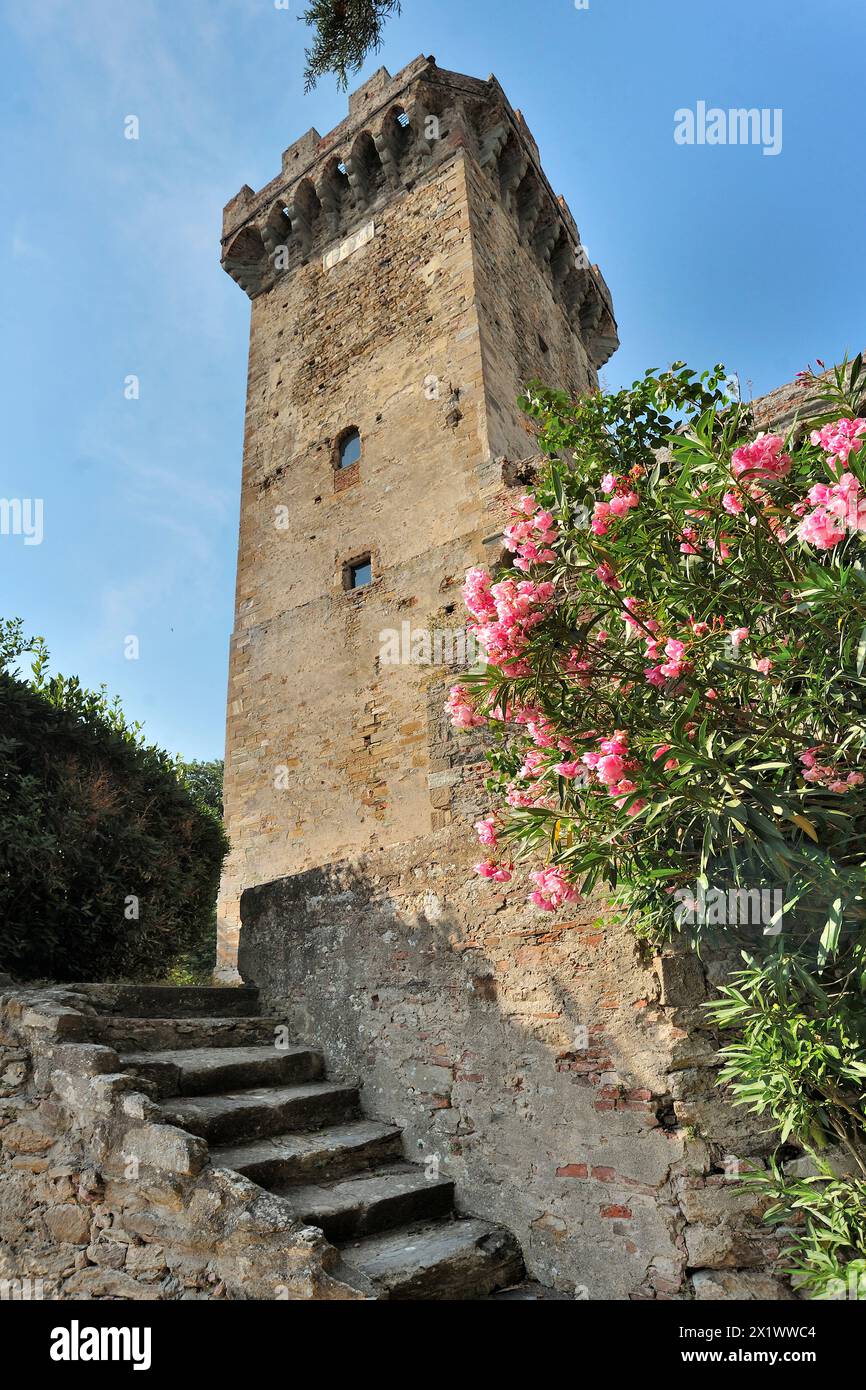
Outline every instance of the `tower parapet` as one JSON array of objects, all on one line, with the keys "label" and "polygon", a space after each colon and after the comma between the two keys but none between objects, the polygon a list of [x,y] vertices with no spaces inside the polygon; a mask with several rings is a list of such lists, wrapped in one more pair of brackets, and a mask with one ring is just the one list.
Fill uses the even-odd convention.
[{"label": "tower parapet", "polygon": [[348,117],[323,137],[313,128],[283,151],[281,173],[257,193],[245,185],[223,210],[222,266],[252,299],[258,297],[300,266],[327,254],[371,220],[394,198],[411,190],[417,181],[462,149],[474,160],[516,227],[521,242],[542,269],[557,303],[583,340],[595,369],[602,366],[619,346],[610,293],[597,266],[590,264],[566,200],[554,193],[542,169],[537,145],[521,112],[513,109],[494,75],[483,81],[438,68],[433,57],[418,57],[393,78],[383,66],[350,97]]}]

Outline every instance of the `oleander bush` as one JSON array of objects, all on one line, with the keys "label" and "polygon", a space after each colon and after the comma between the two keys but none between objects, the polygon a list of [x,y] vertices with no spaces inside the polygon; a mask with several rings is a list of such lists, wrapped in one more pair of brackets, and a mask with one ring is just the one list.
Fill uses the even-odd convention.
[{"label": "oleander bush", "polygon": [[[577,399],[530,386],[522,405],[538,426],[543,465],[505,532],[510,557],[499,574],[470,570],[464,589],[471,631],[488,660],[453,688],[447,706],[457,727],[484,729],[492,810],[476,826],[485,853],[476,870],[497,883],[525,877],[529,899],[540,911],[553,912],[604,883],[640,934],[658,943],[685,934],[696,949],[728,943],[743,949],[744,968],[714,1003],[715,1022],[738,1035],[724,1053],[724,1076],[738,1101],[773,1117],[785,1141],[792,1139],[816,1157],[809,1202],[789,1188],[778,1162],[766,1175],[780,1220],[796,1199],[800,1231],[791,1266],[814,1296],[838,1296],[839,1279],[866,1254],[866,1115],[862,1093],[866,1070],[866,851],[866,568],[866,381],[860,356],[830,373],[801,373],[802,405],[793,424],[782,433],[757,432],[750,407],[727,394],[723,367],[697,376],[680,363],[616,392]],[[838,1154],[855,1174],[844,1214],[838,1210]],[[841,1235],[829,1259],[820,1235],[826,1222]]]}]

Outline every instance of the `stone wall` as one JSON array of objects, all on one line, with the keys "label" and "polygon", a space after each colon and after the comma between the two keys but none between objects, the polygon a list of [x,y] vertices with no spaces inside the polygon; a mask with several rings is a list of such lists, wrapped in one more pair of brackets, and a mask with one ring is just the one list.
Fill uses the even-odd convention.
[{"label": "stone wall", "polygon": [[699,1007],[706,993],[704,970],[691,954],[650,959],[601,902],[586,905],[570,920],[529,917],[520,897],[479,884],[468,863],[466,830],[459,824],[418,842],[301,873],[248,890],[243,896],[240,969],[287,1018],[298,1038],[314,1038],[335,1068],[363,1076],[366,1113],[404,1127],[408,1154],[436,1161],[457,1184],[458,1202],[473,1213],[508,1225],[521,1242],[528,1271],[542,1282],[589,1299],[670,1298],[789,1298],[785,1283],[771,1274],[777,1241],[761,1222],[762,1202],[739,1181],[741,1166],[757,1163],[775,1140],[770,1130],[730,1109],[716,1087],[716,1047]]},{"label": "stone wall", "polygon": [[210,1166],[206,1142],[176,1127],[159,1123],[157,1106],[136,1088],[113,1047],[91,1041],[101,1033],[92,995],[59,988],[0,992],[0,1299],[197,1299],[202,1298],[351,1299],[365,1296],[318,1229],[299,1224],[286,1202],[236,1174]]}]

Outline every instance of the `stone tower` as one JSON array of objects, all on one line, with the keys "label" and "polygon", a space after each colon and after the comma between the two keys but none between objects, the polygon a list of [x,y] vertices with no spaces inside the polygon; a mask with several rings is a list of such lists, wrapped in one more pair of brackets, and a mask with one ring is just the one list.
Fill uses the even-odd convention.
[{"label": "stone tower", "polygon": [[430,714],[430,684],[441,694],[443,668],[416,662],[383,665],[383,633],[399,633],[404,657],[416,631],[447,633],[462,626],[460,588],[466,569],[495,552],[517,463],[532,451],[516,397],[534,377],[575,392],[587,389],[618,344],[608,289],[583,252],[574,219],[546,181],[532,134],[493,76],[484,82],[439,69],[432,58],[419,58],[393,78],[383,67],[349,99],[349,117],[324,138],[313,129],[284,151],[280,175],[256,194],[247,186],[224,209],[223,265],[252,301],[235,625],[230,658],[225,795],[232,850],[223,882],[219,962],[229,972],[237,959],[238,899],[243,889],[362,852],[418,841],[451,821],[455,777],[441,759],[438,710]]}]

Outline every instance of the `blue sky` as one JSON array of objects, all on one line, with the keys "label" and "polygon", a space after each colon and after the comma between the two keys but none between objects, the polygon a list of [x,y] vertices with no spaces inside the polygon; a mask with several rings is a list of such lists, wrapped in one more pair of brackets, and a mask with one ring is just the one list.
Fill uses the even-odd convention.
[{"label": "blue sky", "polygon": [[[325,134],[345,115],[346,99],[330,78],[304,96],[302,0],[281,11],[269,0],[42,0],[38,4],[0,3],[0,106],[3,112],[3,451],[0,496],[44,498],[44,541],[27,547],[20,536],[0,536],[1,615],[18,615],[50,644],[54,667],[120,694],[128,715],[143,720],[152,740],[192,758],[222,754],[228,638],[231,630],[249,303],[218,264],[221,207],[246,182],[257,189],[277,173],[282,149],[313,125]],[[434,54],[440,65],[483,78],[493,71],[532,127],[553,186],[567,197],[588,248],[612,287],[623,346],[605,371],[611,387],[680,356],[699,368],[722,359],[759,393],[791,378],[806,361],[864,347],[862,57],[866,32],[863,0],[591,0],[585,11],[566,0],[404,0],[403,15],[389,23],[385,45],[357,81],[383,62],[393,73],[421,52]],[[784,144],[775,158],[754,147],[679,146],[673,140],[674,112],[703,100],[711,106],[782,108]],[[124,399],[124,381],[132,373],[140,379],[140,399]],[[140,140],[124,139],[124,118],[140,120]],[[124,658],[124,638],[139,637],[139,660]]]}]

